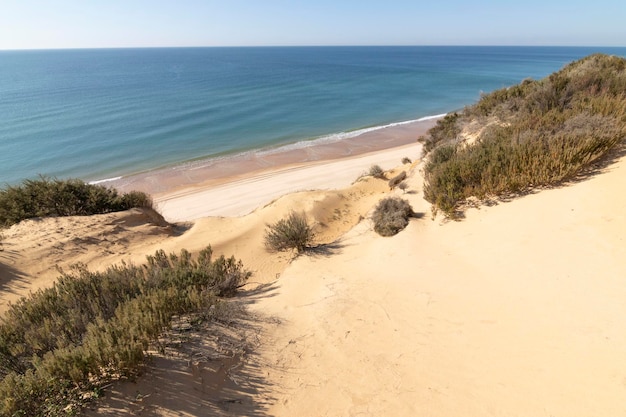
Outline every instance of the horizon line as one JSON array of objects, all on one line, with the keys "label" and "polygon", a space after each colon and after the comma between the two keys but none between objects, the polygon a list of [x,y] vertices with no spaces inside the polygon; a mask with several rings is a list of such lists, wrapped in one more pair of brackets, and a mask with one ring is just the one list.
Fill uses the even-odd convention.
[{"label": "horizon line", "polygon": [[523,44],[375,44],[369,45],[365,44],[311,45],[217,45],[175,46],[112,46],[90,47],[63,47],[41,48],[37,47],[29,48],[0,48],[0,52],[16,51],[38,51],[71,50],[99,50],[140,49],[200,49],[251,48],[357,48],[361,47],[366,48],[413,47],[525,47],[550,48],[626,48],[626,46],[604,45],[561,45],[557,44],[551,45]]}]

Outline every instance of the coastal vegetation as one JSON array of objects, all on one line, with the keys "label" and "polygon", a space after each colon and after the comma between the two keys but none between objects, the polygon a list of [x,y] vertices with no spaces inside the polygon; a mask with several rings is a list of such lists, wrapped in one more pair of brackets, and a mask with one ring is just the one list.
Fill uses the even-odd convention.
[{"label": "coastal vegetation", "polygon": [[308,223],[305,214],[293,211],[285,218],[281,219],[275,223],[267,225],[264,238],[266,248],[270,251],[274,252],[281,251],[285,251],[295,249],[299,254],[311,246],[314,238],[314,234],[311,227]]},{"label": "coastal vegetation", "polygon": [[378,179],[385,179],[385,173],[383,169],[378,165],[372,165],[368,171],[368,175]]},{"label": "coastal vegetation", "polygon": [[376,207],[372,217],[374,224],[374,230],[382,236],[393,236],[405,228],[408,224],[409,218],[413,216],[414,214],[413,210],[408,201],[397,197],[389,197],[380,201]]},{"label": "coastal vegetation", "polygon": [[60,271],[60,277],[53,287],[40,290],[10,306],[0,325],[0,416],[64,416],[74,414],[85,400],[101,391],[101,387],[112,380],[137,377],[147,358],[149,349],[163,349],[167,339],[159,338],[170,327],[170,322],[174,316],[186,316],[194,323],[228,319],[229,310],[223,297],[233,295],[251,274],[233,257],[212,259],[212,250],[208,246],[194,259],[188,251],[183,250],[178,254],[168,254],[160,250],[147,258],[147,263],[140,266],[125,264],[110,267],[102,273],[91,272],[84,266],[78,265],[69,272]]},{"label": "coastal vegetation", "polygon": [[[421,140],[428,158],[425,168],[424,198],[433,204],[433,209],[442,211],[448,216],[454,217],[468,198],[473,197],[480,199],[514,195],[539,187],[550,186],[571,180],[592,167],[592,164],[622,145],[626,136],[626,58],[596,54],[570,64],[542,80],[525,80],[520,84],[484,95],[476,104],[442,118]],[[462,133],[472,126],[477,135],[472,142]]]},{"label": "coastal vegetation", "polygon": [[401,171],[401,172],[391,179],[389,180],[388,184],[391,190],[397,186],[401,183],[406,179],[407,175],[406,171]]},{"label": "coastal vegetation", "polygon": [[[208,247],[195,256],[183,249],[178,255],[159,251],[148,257],[145,265],[120,264],[99,273],[89,271],[85,265],[77,265],[68,271],[59,270],[60,277],[52,288],[39,290],[11,306],[0,323],[0,416],[59,416],[74,414],[87,398],[99,395],[103,386],[116,379],[134,378],[142,372],[150,351],[163,350],[168,341],[162,335],[172,329],[172,318],[185,317],[192,323],[228,320],[230,302],[225,297],[233,296],[251,275],[235,257],[213,259],[212,248]],[[531,81],[484,96],[478,104],[442,118],[423,140],[428,159],[425,169],[425,198],[436,207],[452,217],[468,197],[484,198],[522,192],[534,187],[549,185],[573,178],[622,142],[626,132],[626,81],[624,60],[597,55],[570,65],[542,81]],[[85,215],[152,206],[149,196],[136,192],[120,195],[115,190],[74,180],[42,178],[0,191],[0,226],[7,226],[31,217]],[[315,236],[305,214],[292,211],[287,217],[266,226],[264,241],[267,250],[304,252],[312,246]],[[404,229],[415,214],[408,200],[390,196],[379,202],[372,216],[375,231],[382,236],[392,236]],[[407,189],[406,171],[388,180],[389,188]],[[470,143],[463,134],[473,122],[482,126],[475,141]],[[369,169],[369,175],[385,180],[385,172],[377,164]],[[401,163],[411,163],[410,159],[404,158]]]},{"label": "coastal vegetation", "polygon": [[28,218],[102,214],[125,210],[136,207],[151,208],[153,203],[147,194],[135,191],[124,194],[120,194],[114,189],[95,184],[89,184],[77,179],[62,180],[43,177],[34,180],[29,179],[17,186],[8,186],[0,191],[0,227],[8,227]]}]

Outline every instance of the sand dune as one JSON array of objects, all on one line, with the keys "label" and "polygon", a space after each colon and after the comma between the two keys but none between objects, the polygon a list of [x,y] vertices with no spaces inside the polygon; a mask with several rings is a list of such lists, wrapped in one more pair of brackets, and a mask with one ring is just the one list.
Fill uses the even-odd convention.
[{"label": "sand dune", "polygon": [[[351,415],[522,416],[553,415],[566,416],[623,415],[626,411],[626,381],[624,317],[626,310],[626,244],[624,240],[626,197],[620,192],[626,185],[626,160],[622,159],[605,173],[572,186],[546,191],[497,206],[468,211],[465,221],[443,223],[426,219],[413,221],[405,231],[392,238],[378,237],[365,221],[341,239],[343,250],[329,259],[301,257],[284,272],[275,295],[258,304],[258,311],[282,318],[264,350],[270,380],[281,394],[267,413],[276,416]],[[419,196],[410,196],[414,207],[427,209]]]},{"label": "sand dune", "polygon": [[57,267],[67,270],[74,264],[84,263],[94,270],[102,269],[121,260],[142,262],[149,250],[175,235],[174,229],[149,212],[134,209],[129,211],[102,215],[38,219],[26,220],[4,231],[0,254],[0,313],[4,312],[8,302],[14,302],[24,295],[39,288],[51,286],[59,275]]},{"label": "sand dune", "polygon": [[[390,192],[384,181],[370,180],[352,184],[354,172],[341,181],[341,171],[322,163],[290,169],[276,175],[231,184],[228,204],[207,193],[184,193],[176,199],[158,200],[169,219],[202,216],[214,207],[225,217],[203,217],[184,229],[153,225],[138,213],[26,222],[9,230],[0,257],[12,275],[2,283],[3,301],[50,282],[54,261],[82,260],[100,268],[107,262],[130,258],[137,261],[157,248],[198,250],[210,243],[218,253],[234,254],[256,273],[243,296],[253,315],[255,326],[245,327],[254,347],[243,356],[243,362],[211,389],[204,388],[221,372],[210,363],[194,361],[188,356],[158,358],[143,380],[114,387],[93,415],[151,415],[155,416],[230,415],[313,416],[377,415],[488,416],[613,416],[626,414],[626,302],[626,243],[623,236],[626,229],[626,157],[598,175],[570,186],[544,191],[494,206],[468,210],[465,220],[453,223],[431,218],[429,205],[421,198],[422,180],[417,166],[409,172],[409,192],[403,195],[422,216],[393,238],[376,236],[367,215],[379,199]],[[334,243],[328,251],[293,259],[287,254],[268,254],[261,245],[264,226],[294,209],[304,210],[318,232],[319,243]],[[320,191],[305,191],[245,207],[237,204],[254,188],[285,193],[285,177],[299,182],[294,189],[327,188]],[[56,258],[42,265],[40,260],[55,252],[54,240],[73,229]],[[418,148],[391,155],[388,167],[399,164],[398,155],[416,157]],[[356,169],[386,160],[384,150]],[[306,181],[323,177],[333,171],[333,180],[325,185]],[[355,162],[343,161],[346,171]],[[194,343],[205,341],[200,334]]]}]

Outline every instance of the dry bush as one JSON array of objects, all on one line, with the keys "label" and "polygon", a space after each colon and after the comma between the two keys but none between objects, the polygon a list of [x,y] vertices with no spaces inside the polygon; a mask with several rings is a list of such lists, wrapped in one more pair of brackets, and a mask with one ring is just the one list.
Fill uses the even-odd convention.
[{"label": "dry bush", "polygon": [[397,175],[390,180],[389,180],[388,184],[391,190],[392,189],[396,187],[396,186],[406,179],[407,176],[406,171],[402,171]]},{"label": "dry bush", "polygon": [[413,210],[408,201],[397,197],[389,197],[380,201],[375,210],[372,216],[375,231],[382,236],[391,236],[396,234],[408,225],[408,219],[414,215]]},{"label": "dry bush", "polygon": [[383,169],[378,165],[372,165],[367,173],[371,176],[378,179],[385,179],[385,173]]},{"label": "dry bush", "polygon": [[277,222],[266,227],[264,240],[266,248],[270,251],[283,251],[295,249],[299,254],[310,247],[314,238],[314,234],[306,219],[305,213],[297,213],[292,211],[287,218],[282,219]]},{"label": "dry bush", "polygon": [[412,163],[411,159],[407,157],[403,157],[401,161],[402,164],[410,164]]}]

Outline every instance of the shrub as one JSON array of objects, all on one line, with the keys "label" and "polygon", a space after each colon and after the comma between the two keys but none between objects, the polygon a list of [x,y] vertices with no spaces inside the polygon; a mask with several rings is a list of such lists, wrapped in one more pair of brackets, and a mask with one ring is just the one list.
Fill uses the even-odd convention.
[{"label": "shrub", "polygon": [[396,186],[404,192],[402,193],[406,193],[407,188],[408,190],[408,184],[404,181],[397,185],[399,186]]},{"label": "shrub", "polygon": [[372,165],[367,173],[371,176],[375,178],[381,179],[385,179],[385,173],[383,169],[378,165]]},{"label": "shrub", "polygon": [[403,171],[397,175],[390,180],[389,180],[388,184],[391,190],[392,189],[396,187],[396,186],[406,179],[407,175],[405,171]]},{"label": "shrub", "polygon": [[391,236],[396,234],[408,225],[408,219],[414,215],[414,213],[408,201],[397,197],[391,197],[381,200],[375,209],[372,218],[374,225],[374,230],[382,236]]},{"label": "shrub", "polygon": [[10,186],[0,191],[0,226],[10,226],[28,218],[58,216],[92,215],[124,210],[135,207],[153,207],[149,196],[141,192],[133,192],[121,195],[114,189],[105,187],[101,185],[89,184],[77,179],[61,180],[48,178],[43,176],[36,180],[25,180],[20,186]]},{"label": "shrub", "polygon": [[307,222],[306,217],[303,213],[297,213],[292,211],[288,217],[266,227],[265,236],[265,245],[268,250],[273,251],[284,251],[292,249],[296,249],[298,253],[302,252],[311,246],[314,236],[311,228]]},{"label": "shrub", "polygon": [[401,163],[404,164],[411,164],[412,162],[410,158],[406,157],[404,157],[403,159],[402,157]]},{"label": "shrub", "polygon": [[[424,198],[433,204],[434,210],[441,209],[447,216],[454,216],[463,201],[469,197],[483,198],[522,192],[535,187],[548,186],[572,179],[624,142],[626,133],[626,58],[596,54],[570,64],[559,71],[539,81],[525,80],[518,85],[498,90],[482,96],[479,102],[464,109],[462,113],[441,119],[424,140],[424,149],[430,152],[425,169]],[[465,124],[488,120],[475,143],[470,146],[457,146],[456,136]]]},{"label": "shrub", "polygon": [[63,272],[53,287],[38,291],[10,306],[0,328],[0,416],[66,416],[68,410],[75,410],[80,404],[82,393],[96,389],[121,376],[133,377],[141,371],[149,344],[158,344],[158,338],[169,326],[172,316],[189,315],[198,319],[229,319],[218,315],[229,314],[228,309],[216,308],[223,302],[215,296],[222,294],[232,294],[250,275],[234,257],[213,259],[210,247],[201,252],[195,261],[185,249],[178,255],[157,251],[144,266],[122,265],[110,267],[104,272],[94,273],[79,265],[67,273]]},{"label": "shrub", "polygon": [[455,139],[461,131],[458,122],[460,116],[457,112],[447,114],[447,115],[437,121],[436,125],[428,131],[428,135],[422,139],[424,152],[427,153],[436,147],[439,143]]},{"label": "shrub", "polygon": [[150,196],[143,192],[137,191],[131,191],[124,194],[120,197],[121,205],[124,209],[137,208],[153,208],[153,202]]}]

